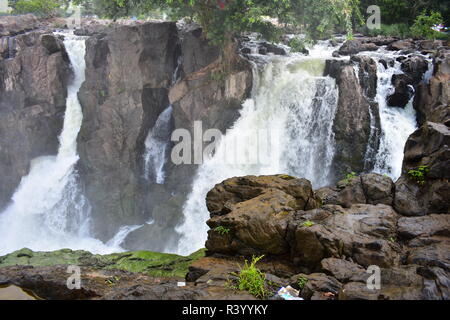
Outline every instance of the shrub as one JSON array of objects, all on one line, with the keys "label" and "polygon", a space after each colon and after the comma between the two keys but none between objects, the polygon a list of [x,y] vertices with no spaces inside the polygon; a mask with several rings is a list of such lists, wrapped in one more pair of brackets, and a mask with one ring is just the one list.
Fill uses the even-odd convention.
[{"label": "shrub", "polygon": [[40,17],[50,17],[55,15],[61,4],[57,1],[53,0],[19,0],[14,4],[13,11],[14,14],[19,14],[32,13]]},{"label": "shrub", "polygon": [[426,181],[426,176],[429,170],[428,166],[421,166],[416,169],[409,170],[408,173],[409,177],[415,181],[420,185],[424,185]]},{"label": "shrub", "polygon": [[418,16],[417,16],[413,25],[411,28],[411,32],[412,36],[419,38],[424,38],[432,40],[436,39],[439,34],[440,33],[430,28],[432,28],[435,25],[441,24],[443,21],[442,15],[439,12],[431,11],[430,15],[427,15],[427,11],[425,10]]},{"label": "shrub", "polygon": [[256,263],[261,260],[264,256],[257,257],[253,256],[250,264],[247,259],[244,265],[241,269],[238,274],[233,274],[238,277],[237,282],[237,289],[247,291],[251,294],[257,298],[263,299],[268,296],[268,291],[265,286],[265,274],[256,267]]},{"label": "shrub", "polygon": [[308,51],[306,47],[307,45],[311,43],[311,41],[306,39],[301,39],[297,37],[293,37],[289,42],[289,46],[291,47],[291,52],[294,52],[307,53]]}]

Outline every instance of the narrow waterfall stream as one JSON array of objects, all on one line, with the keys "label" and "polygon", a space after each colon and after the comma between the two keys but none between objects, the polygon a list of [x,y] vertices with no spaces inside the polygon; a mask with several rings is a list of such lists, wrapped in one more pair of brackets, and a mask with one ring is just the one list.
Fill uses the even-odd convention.
[{"label": "narrow waterfall stream", "polygon": [[2,237],[0,244],[0,255],[26,247],[36,251],[43,250],[55,250],[63,248],[80,249],[86,250],[96,253],[106,253],[123,251],[119,246],[108,246],[90,236],[90,207],[79,189],[75,167],[79,158],[77,152],[77,138],[81,125],[83,116],[77,93],[85,78],[85,39],[64,33],[65,38],[64,42],[74,71],[74,78],[68,89],[63,129],[59,138],[60,146],[56,156],[50,156],[40,157],[32,161],[29,174],[23,178],[13,197],[10,205],[0,215],[0,233]]},{"label": "narrow waterfall stream", "polygon": [[[217,183],[234,176],[279,174],[284,173],[307,178],[317,187],[326,186],[334,151],[332,129],[338,94],[334,79],[322,76],[327,55],[318,57],[314,55],[314,50],[311,57],[301,57],[294,55],[288,58],[272,57],[260,75],[254,66],[255,87],[251,98],[244,103],[240,118],[221,140],[214,155],[203,162],[194,181],[191,193],[183,208],[184,222],[178,226],[176,231],[182,235],[177,248],[167,248],[167,251],[182,254],[188,254],[204,246],[208,229],[205,223],[209,216],[205,203],[206,194]],[[247,161],[252,154],[259,154],[259,159],[240,163],[236,160],[247,154]],[[328,53],[331,57],[331,51],[327,51],[321,46],[321,54]]]},{"label": "narrow waterfall stream", "polygon": [[165,180],[164,166],[166,162],[167,152],[170,145],[171,128],[172,107],[170,104],[159,116],[154,126],[150,131],[146,139],[145,144],[146,150],[144,156],[144,176],[147,180],[159,184],[163,184]]}]

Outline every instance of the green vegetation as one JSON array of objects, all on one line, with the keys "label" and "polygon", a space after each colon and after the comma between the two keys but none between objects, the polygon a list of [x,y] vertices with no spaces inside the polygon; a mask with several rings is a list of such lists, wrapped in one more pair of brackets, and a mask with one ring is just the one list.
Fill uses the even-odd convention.
[{"label": "green vegetation", "polygon": [[244,290],[255,296],[257,298],[263,299],[267,297],[269,293],[265,285],[265,274],[258,269],[256,265],[264,256],[257,257],[253,256],[250,264],[246,259],[244,265],[241,269],[238,274],[234,274],[237,278],[237,284],[236,288],[243,291]]},{"label": "green vegetation", "polygon": [[409,170],[408,173],[409,177],[420,185],[424,185],[426,182],[426,177],[429,170],[428,166],[421,166],[416,169]]},{"label": "green vegetation", "polygon": [[297,37],[295,37],[290,40],[289,45],[291,48],[291,52],[297,52],[304,53],[307,49],[306,50],[306,46],[309,42],[311,42],[306,39],[301,39]]},{"label": "green vegetation", "polygon": [[224,235],[229,234],[230,230],[229,228],[226,228],[222,226],[221,226],[214,228],[214,231],[220,234],[220,235]]},{"label": "green vegetation", "polygon": [[122,270],[132,272],[138,272],[157,277],[177,277],[184,278],[188,270],[188,266],[194,261],[204,256],[205,250],[203,249],[196,252],[187,257],[172,254],[168,254],[144,251],[117,253],[106,255],[95,255],[86,251],[73,251],[69,249],[64,249],[51,252],[34,252],[25,248],[7,255],[0,257],[0,268],[14,265],[33,266],[76,265],[108,270]]},{"label": "green vegetation", "polygon": [[[234,36],[246,31],[258,32],[269,41],[280,41],[279,35],[286,32],[307,34],[309,39],[316,40],[330,37],[335,33],[346,33],[348,39],[352,39],[355,30],[371,35],[380,35],[404,37],[409,36],[432,39],[439,37],[448,37],[448,35],[438,33],[430,29],[432,25],[442,22],[450,25],[450,6],[441,0],[423,0],[419,1],[399,0],[276,0],[269,1],[262,0],[74,0],[73,3],[81,6],[83,15],[96,15],[102,18],[126,18],[135,17],[140,19],[153,18],[176,20],[184,18],[188,21],[198,22],[203,28],[207,38],[217,45],[226,46]],[[64,15],[70,0],[9,0],[14,13],[26,13],[31,12],[43,17],[58,15]],[[372,5],[378,5],[381,10],[382,27],[378,30],[368,30],[365,26],[365,21],[368,17],[367,8]],[[297,38],[290,43],[294,51],[302,51],[305,45]]]},{"label": "green vegetation", "polygon": [[304,276],[300,276],[297,281],[297,284],[301,291],[301,289],[303,289],[308,282],[308,279],[305,277]]},{"label": "green vegetation", "polygon": [[307,220],[309,221],[307,221],[303,223],[302,224],[303,227],[309,227],[307,228],[314,226],[315,224],[314,222]]},{"label": "green vegetation", "polygon": [[413,26],[411,28],[411,34],[415,37],[420,38],[424,38],[432,40],[435,40],[439,34],[439,32],[435,31],[430,27],[441,24],[443,21],[442,15],[439,12],[431,11],[428,16],[426,9],[418,16],[414,22]]},{"label": "green vegetation", "polygon": [[354,179],[358,177],[358,175],[356,172],[353,172],[346,174],[345,179],[338,183],[341,185],[346,186],[352,182],[353,180]]}]

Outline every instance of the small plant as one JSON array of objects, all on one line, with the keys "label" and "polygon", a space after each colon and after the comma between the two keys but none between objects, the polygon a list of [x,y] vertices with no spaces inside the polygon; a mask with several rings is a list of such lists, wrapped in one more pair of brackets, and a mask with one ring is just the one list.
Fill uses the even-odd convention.
[{"label": "small plant", "polygon": [[304,276],[300,276],[297,281],[297,284],[301,291],[301,289],[303,289],[308,282],[308,279],[305,277]]},{"label": "small plant", "polygon": [[301,39],[297,37],[293,37],[289,42],[289,46],[291,47],[291,52],[298,52],[306,54],[308,51],[306,47],[311,42],[306,39]]},{"label": "small plant", "polygon": [[226,228],[222,226],[219,226],[217,227],[213,230],[221,235],[224,235],[229,234],[230,230],[229,228]]},{"label": "small plant", "polygon": [[234,274],[237,278],[237,284],[236,289],[243,291],[247,291],[251,294],[257,298],[264,299],[268,296],[268,291],[265,285],[265,274],[256,267],[256,265],[264,256],[257,257],[253,256],[250,263],[246,259],[244,265],[239,272]]},{"label": "small plant", "polygon": [[396,239],[394,237],[390,237],[388,240],[393,243],[396,243]]},{"label": "small plant", "polygon": [[409,170],[408,173],[409,177],[420,185],[424,185],[426,181],[426,176],[429,170],[428,166],[421,166],[416,169]]},{"label": "small plant", "polygon": [[356,172],[352,172],[347,174],[346,175],[345,179],[342,180],[342,182],[344,185],[348,185],[354,178],[358,177],[358,176]]},{"label": "small plant", "polygon": [[308,220],[308,221],[305,222],[301,225],[304,227],[308,227],[308,228],[313,226],[316,224],[313,222]]}]

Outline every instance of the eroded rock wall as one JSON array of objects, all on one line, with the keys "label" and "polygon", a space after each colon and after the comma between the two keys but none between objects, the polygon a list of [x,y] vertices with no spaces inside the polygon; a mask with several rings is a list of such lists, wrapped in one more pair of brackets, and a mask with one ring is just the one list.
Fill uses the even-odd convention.
[{"label": "eroded rock wall", "polygon": [[[70,80],[71,71],[70,62],[62,40],[55,36],[42,31],[24,33],[28,28],[34,28],[35,19],[28,17],[22,25],[21,18],[19,22],[6,24],[3,17],[0,21],[2,35],[8,35],[0,37],[0,43],[6,45],[0,51],[0,170],[1,174],[0,189],[0,210],[7,204],[18,185],[22,177],[28,174],[31,160],[37,157],[56,154],[59,146],[58,137],[62,129],[67,91],[67,85]],[[12,24],[12,29],[6,29]]]},{"label": "eroded rock wall", "polygon": [[140,183],[143,173],[144,142],[149,131],[155,123],[158,116],[168,105],[168,92],[176,64],[178,45],[177,29],[175,23],[150,23],[134,26],[121,26],[109,31],[106,35],[101,34],[92,36],[87,40],[86,65],[86,80],[80,89],[79,96],[83,110],[83,122],[78,139],[78,148],[80,156],[80,176],[84,186],[85,194],[91,203],[95,233],[101,239],[106,240],[113,236],[122,225],[144,223],[146,216],[142,210],[140,196],[142,192]]}]

